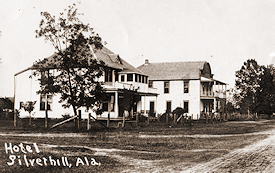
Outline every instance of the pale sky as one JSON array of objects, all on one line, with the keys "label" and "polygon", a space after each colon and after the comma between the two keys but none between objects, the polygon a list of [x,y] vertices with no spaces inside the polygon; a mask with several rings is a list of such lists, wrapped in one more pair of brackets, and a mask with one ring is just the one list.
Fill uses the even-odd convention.
[{"label": "pale sky", "polygon": [[229,87],[234,87],[235,71],[240,69],[244,61],[253,58],[261,65],[270,64],[275,53],[275,0],[269,0],[156,0],[42,0],[0,0],[0,31],[2,31],[0,38],[0,56],[1,60],[0,69],[0,96],[13,96],[13,86],[14,74],[32,65],[34,61],[51,55],[55,51],[49,43],[44,42],[43,38],[37,39],[34,32],[38,27],[41,19],[40,12],[45,11],[57,15],[70,5],[76,2],[80,13],[85,13],[80,19],[85,23],[89,23],[107,44],[106,47],[118,54],[124,59],[136,67],[144,63],[145,58],[151,62],[203,61],[209,61],[214,78],[229,84]]}]

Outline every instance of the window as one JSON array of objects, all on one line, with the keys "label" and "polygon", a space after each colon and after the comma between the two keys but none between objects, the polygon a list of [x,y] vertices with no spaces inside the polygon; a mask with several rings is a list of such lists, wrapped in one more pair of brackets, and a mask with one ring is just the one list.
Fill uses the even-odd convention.
[{"label": "window", "polygon": [[[115,95],[114,94],[110,94],[109,96],[108,94],[108,100],[104,101],[102,104],[102,110],[105,111],[109,111],[109,105],[110,107],[110,111],[114,111],[115,99],[114,100]],[[110,105],[109,103],[110,101]]]},{"label": "window", "polygon": [[140,82],[144,83],[144,76],[142,74],[142,81]]},{"label": "window", "polygon": [[47,81],[48,73],[50,72],[46,71],[42,71],[41,74],[41,79],[40,80],[42,81],[40,81],[42,85],[45,85]]},{"label": "window", "polygon": [[104,111],[108,111],[108,102],[107,101],[103,103],[102,104],[102,110]]},{"label": "window", "polygon": [[148,82],[148,78],[149,77],[145,76],[145,84],[149,83]]},{"label": "window", "polygon": [[135,82],[139,81],[138,80],[138,74],[135,74]]},{"label": "window", "polygon": [[115,70],[114,74],[115,72],[115,81],[118,81],[119,76],[117,72]]},{"label": "window", "polygon": [[112,70],[108,69],[106,70],[105,71],[105,82],[112,82],[112,78],[113,74],[112,76]]},{"label": "window", "polygon": [[171,101],[166,101],[166,111],[167,113],[171,113]]},{"label": "window", "polygon": [[129,82],[133,81],[133,74],[127,74],[127,81]]},{"label": "window", "polygon": [[149,88],[153,88],[153,81],[151,80],[149,80],[148,88],[149,86]]},{"label": "window", "polygon": [[46,95],[41,95],[40,98],[40,110],[46,110],[46,104],[47,106],[47,110],[52,110],[52,95],[47,95],[47,98]]},{"label": "window", "polygon": [[111,105],[110,111],[114,111],[115,102],[115,98],[114,100],[115,96],[113,93],[110,97],[110,105],[111,103],[110,107]]},{"label": "window", "polygon": [[184,93],[188,93],[189,91],[189,83],[190,82],[186,81],[184,83]]},{"label": "window", "polygon": [[141,83],[142,81],[142,77],[143,76],[139,75],[139,81],[137,81]]},{"label": "window", "polygon": [[169,93],[169,81],[164,81],[164,93]]},{"label": "window", "polygon": [[149,116],[153,117],[155,112],[155,102],[154,101],[150,101],[150,107],[149,112]]},{"label": "window", "polygon": [[45,95],[41,95],[40,98],[40,110],[45,110],[46,100],[46,99]]},{"label": "window", "polygon": [[121,75],[121,82],[125,82],[125,76],[123,75]]},{"label": "window", "polygon": [[184,111],[185,109],[188,114],[189,112],[189,102],[187,101],[183,101],[184,105],[183,103],[184,107]]}]

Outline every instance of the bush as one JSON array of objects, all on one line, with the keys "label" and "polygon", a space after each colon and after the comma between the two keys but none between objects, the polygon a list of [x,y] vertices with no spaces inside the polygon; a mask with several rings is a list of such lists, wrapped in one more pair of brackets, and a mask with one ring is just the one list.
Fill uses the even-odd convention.
[{"label": "bush", "polygon": [[62,115],[62,116],[64,120],[68,119],[72,117],[69,113],[66,113]]},{"label": "bush", "polygon": [[187,113],[187,110],[180,107],[178,107],[174,110],[173,111],[172,113],[178,115],[179,116],[185,113]]},{"label": "bush", "polygon": [[169,115],[169,113],[165,113],[161,115],[160,116],[160,122],[166,122],[166,114],[168,114],[168,122],[174,121],[173,120],[173,118],[171,116],[172,114]]},{"label": "bush", "polygon": [[[138,115],[138,121],[141,122],[146,122],[148,118],[142,114],[141,113],[137,113]],[[134,115],[131,120],[136,120],[136,115]]]}]

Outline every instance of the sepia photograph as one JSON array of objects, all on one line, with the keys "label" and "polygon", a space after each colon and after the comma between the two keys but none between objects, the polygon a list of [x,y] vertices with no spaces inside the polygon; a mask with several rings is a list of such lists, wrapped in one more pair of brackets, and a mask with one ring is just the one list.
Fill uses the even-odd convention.
[{"label": "sepia photograph", "polygon": [[112,173],[116,172],[193,173],[259,172],[275,173],[275,0],[243,0],[0,0],[0,172],[15,173],[54,173],[87,172]]}]

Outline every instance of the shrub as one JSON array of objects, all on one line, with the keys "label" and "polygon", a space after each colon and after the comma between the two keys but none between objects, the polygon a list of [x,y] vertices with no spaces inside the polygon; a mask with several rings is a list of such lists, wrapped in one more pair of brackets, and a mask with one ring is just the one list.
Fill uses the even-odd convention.
[{"label": "shrub", "polygon": [[66,113],[62,115],[62,116],[64,120],[68,119],[72,117],[69,113]]}]

